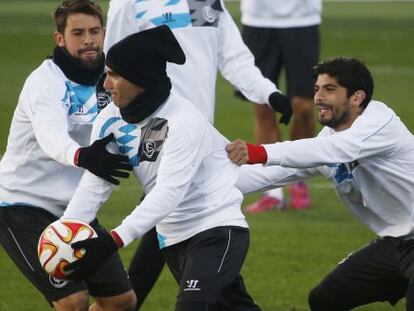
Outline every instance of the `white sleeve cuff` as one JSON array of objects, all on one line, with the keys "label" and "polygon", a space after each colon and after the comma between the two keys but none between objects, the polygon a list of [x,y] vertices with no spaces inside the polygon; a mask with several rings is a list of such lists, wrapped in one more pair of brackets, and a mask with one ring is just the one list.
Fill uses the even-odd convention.
[{"label": "white sleeve cuff", "polygon": [[79,146],[73,145],[67,149],[66,156],[66,160],[69,165],[77,167],[77,165],[75,165],[74,159],[76,151],[81,147]]},{"label": "white sleeve cuff", "polygon": [[122,224],[117,227],[113,229],[118,234],[120,238],[123,242],[123,247],[125,247],[131,243],[135,240],[141,237],[143,234],[136,236],[135,237],[136,232],[131,230],[128,225]]}]

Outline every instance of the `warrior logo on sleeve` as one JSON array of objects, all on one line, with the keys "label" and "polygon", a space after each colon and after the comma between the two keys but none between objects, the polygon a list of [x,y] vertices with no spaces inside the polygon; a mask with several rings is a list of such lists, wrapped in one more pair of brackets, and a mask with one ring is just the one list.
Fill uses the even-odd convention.
[{"label": "warrior logo on sleeve", "polygon": [[145,161],[154,162],[157,160],[158,156],[161,151],[168,132],[168,122],[166,119],[158,118],[154,118],[149,121],[149,123],[142,128],[142,132],[140,146],[138,156],[141,162]]}]

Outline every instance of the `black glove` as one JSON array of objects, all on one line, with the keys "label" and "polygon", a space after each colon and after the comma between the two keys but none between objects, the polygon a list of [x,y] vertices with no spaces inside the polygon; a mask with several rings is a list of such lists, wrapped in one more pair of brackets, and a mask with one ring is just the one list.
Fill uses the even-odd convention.
[{"label": "black glove", "polygon": [[111,183],[119,185],[119,180],[113,177],[129,178],[129,173],[125,171],[131,171],[132,167],[127,156],[123,155],[110,153],[106,150],[106,146],[114,137],[113,132],[111,134],[101,139],[97,140],[89,147],[83,147],[79,149],[77,164],[80,167],[85,168],[97,176],[102,178]]},{"label": "black glove", "polygon": [[286,126],[289,122],[291,118],[292,114],[292,107],[289,99],[284,95],[279,92],[273,92],[269,97],[269,103],[273,109],[277,112],[281,113],[282,116],[280,117],[279,122],[285,124]]},{"label": "black glove", "polygon": [[64,271],[68,272],[67,278],[76,281],[80,281],[93,275],[96,271],[112,254],[116,252],[118,248],[112,236],[104,230],[99,237],[84,240],[74,243],[71,245],[73,249],[84,249],[85,253],[83,257],[71,263],[64,267]]}]

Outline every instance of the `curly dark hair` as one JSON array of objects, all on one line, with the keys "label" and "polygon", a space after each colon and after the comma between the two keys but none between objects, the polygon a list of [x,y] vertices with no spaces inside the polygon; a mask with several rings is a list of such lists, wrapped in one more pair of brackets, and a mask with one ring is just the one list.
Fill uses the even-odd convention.
[{"label": "curly dark hair", "polygon": [[326,74],[336,79],[339,85],[346,88],[348,98],[353,95],[357,91],[362,89],[365,93],[366,97],[360,106],[364,109],[371,100],[373,94],[374,86],[373,78],[370,72],[364,63],[354,58],[338,57],[340,58],[328,59],[313,67],[313,76],[315,79],[322,74]]}]

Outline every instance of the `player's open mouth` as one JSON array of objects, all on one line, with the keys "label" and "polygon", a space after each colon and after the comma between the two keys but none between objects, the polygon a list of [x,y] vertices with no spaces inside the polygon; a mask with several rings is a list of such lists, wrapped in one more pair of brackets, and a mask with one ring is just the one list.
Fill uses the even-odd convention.
[{"label": "player's open mouth", "polygon": [[324,104],[316,104],[317,107],[320,111],[325,110],[332,110],[331,106]]},{"label": "player's open mouth", "polygon": [[318,104],[316,105],[318,110],[319,110],[319,115],[322,116],[331,111],[332,111],[332,107],[329,106],[324,104]]}]

